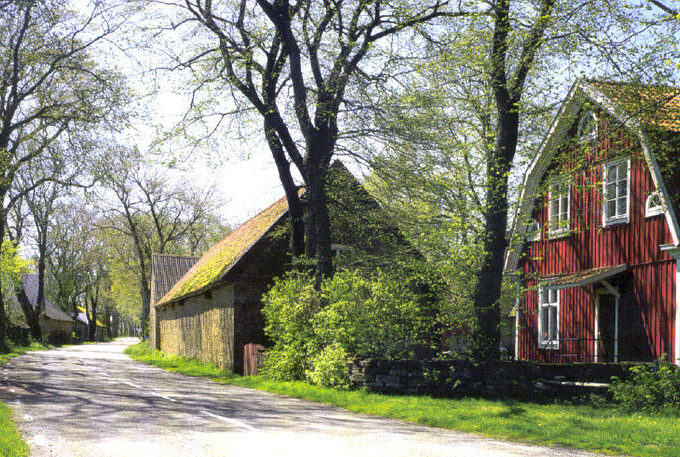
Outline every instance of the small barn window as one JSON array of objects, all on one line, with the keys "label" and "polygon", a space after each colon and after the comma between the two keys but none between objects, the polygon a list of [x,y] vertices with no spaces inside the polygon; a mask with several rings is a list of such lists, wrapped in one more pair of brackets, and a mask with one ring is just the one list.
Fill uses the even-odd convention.
[{"label": "small barn window", "polygon": [[617,159],[606,163],[604,169],[604,177],[603,181],[604,187],[603,210],[603,225],[607,226],[616,224],[629,222],[630,164],[630,160],[626,159]]},{"label": "small barn window", "polygon": [[539,347],[545,349],[559,349],[559,307],[560,291],[554,289],[542,288],[539,292]]},{"label": "small barn window", "polygon": [[664,214],[664,210],[662,198],[660,192],[656,191],[650,194],[646,199],[645,210],[646,217],[652,217],[658,215]]},{"label": "small barn window", "polygon": [[550,184],[549,199],[549,234],[553,237],[563,235],[568,233],[570,228],[570,184],[567,179],[557,179]]},{"label": "small barn window", "polygon": [[588,110],[583,113],[580,119],[577,129],[577,135],[578,139],[582,142],[589,141],[594,141],[597,137],[597,118],[595,114],[592,110]]},{"label": "small barn window", "polygon": [[526,234],[526,241],[540,241],[541,237],[541,227],[539,222],[535,220],[530,220],[527,225]]}]

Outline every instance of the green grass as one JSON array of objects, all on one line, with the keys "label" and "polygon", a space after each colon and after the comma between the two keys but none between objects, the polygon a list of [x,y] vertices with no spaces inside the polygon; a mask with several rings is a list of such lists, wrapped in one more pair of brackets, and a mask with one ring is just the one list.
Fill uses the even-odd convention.
[{"label": "green grass", "polygon": [[12,420],[12,411],[2,402],[0,402],[0,456],[7,457],[27,457],[29,452],[27,444],[22,439]]},{"label": "green grass", "polygon": [[[12,420],[12,413],[10,409],[7,405],[0,401],[0,456],[5,457],[27,457],[29,452],[28,446],[22,439]],[[8,353],[0,353],[0,365],[2,365],[12,358],[25,353],[29,351],[49,349],[50,347],[38,343],[34,343],[29,346],[16,346],[10,345]]]},{"label": "green grass", "polygon": [[24,354],[29,351],[44,350],[54,347],[50,345],[46,345],[39,343],[33,343],[28,346],[17,346],[10,344],[9,347],[9,352],[0,353],[0,366],[7,362],[11,358]]},{"label": "green grass", "polygon": [[391,396],[358,391],[341,391],[313,386],[303,382],[279,382],[260,377],[241,377],[229,374],[212,365],[168,355],[152,349],[145,342],[125,349],[134,359],[187,375],[207,377],[215,381],[336,405],[351,411],[408,421],[431,426],[470,432],[496,438],[589,450],[611,455],[622,454],[644,457],[676,457],[680,455],[680,418],[670,415],[630,414],[610,405],[598,408],[586,405],[554,404],[540,404],[512,401],[496,401],[472,398],[454,399],[433,398],[425,396]]}]

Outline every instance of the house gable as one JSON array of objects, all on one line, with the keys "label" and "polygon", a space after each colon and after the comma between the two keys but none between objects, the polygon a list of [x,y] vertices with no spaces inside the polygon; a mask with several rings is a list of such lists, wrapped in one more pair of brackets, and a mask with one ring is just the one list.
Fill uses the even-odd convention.
[{"label": "house gable", "polygon": [[[526,222],[531,218],[536,198],[548,172],[569,133],[573,132],[586,103],[590,104],[612,119],[612,125],[620,125],[639,143],[655,187],[660,194],[664,204],[664,214],[675,246],[680,245],[680,228],[677,215],[680,208],[677,195],[680,185],[676,184],[680,175],[680,117],[675,109],[680,103],[680,91],[667,88],[652,91],[642,105],[622,105],[622,96],[631,94],[625,91],[626,85],[587,81],[580,81],[572,87],[537,155],[529,167],[525,176],[518,210],[515,216],[510,247],[506,255],[505,272],[511,273],[517,270],[527,228]],[[640,111],[644,107],[656,115],[650,115],[641,120]]]}]

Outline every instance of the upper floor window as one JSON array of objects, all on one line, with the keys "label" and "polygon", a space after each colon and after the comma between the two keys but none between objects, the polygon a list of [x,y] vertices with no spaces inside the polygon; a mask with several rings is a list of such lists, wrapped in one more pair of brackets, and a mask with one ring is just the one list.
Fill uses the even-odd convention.
[{"label": "upper floor window", "polygon": [[645,206],[645,211],[646,217],[650,217],[662,214],[664,214],[664,208],[661,193],[657,191],[650,194],[647,198]]},{"label": "upper floor window", "polygon": [[592,110],[586,110],[582,115],[579,121],[577,130],[577,134],[579,141],[595,140],[597,136],[597,118],[595,114]]},{"label": "upper floor window", "polygon": [[630,160],[624,158],[606,162],[604,168],[604,187],[603,210],[603,225],[606,226],[621,223],[625,223],[629,222],[630,183]]},{"label": "upper floor window", "polygon": [[570,182],[563,178],[554,180],[550,185],[549,194],[549,234],[552,236],[558,236],[568,233],[570,226]]},{"label": "upper floor window", "polygon": [[558,349],[559,345],[559,307],[560,291],[554,289],[542,288],[539,292],[539,347],[546,349]]}]

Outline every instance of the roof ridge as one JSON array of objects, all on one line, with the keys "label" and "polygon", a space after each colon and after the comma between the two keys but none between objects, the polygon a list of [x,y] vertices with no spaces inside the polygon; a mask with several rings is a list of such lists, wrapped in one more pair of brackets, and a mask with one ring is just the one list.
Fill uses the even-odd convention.
[{"label": "roof ridge", "polygon": [[201,257],[200,255],[196,256],[177,254],[156,253],[152,253],[152,257],[167,257],[180,258],[193,259],[197,259]]}]

